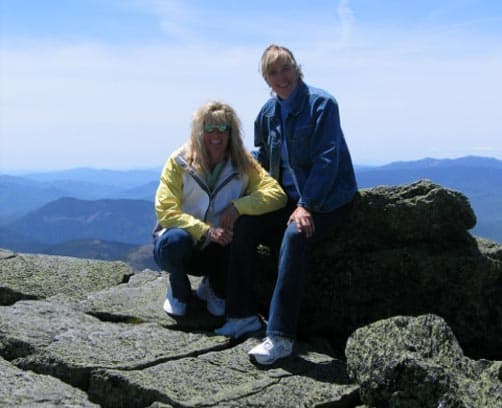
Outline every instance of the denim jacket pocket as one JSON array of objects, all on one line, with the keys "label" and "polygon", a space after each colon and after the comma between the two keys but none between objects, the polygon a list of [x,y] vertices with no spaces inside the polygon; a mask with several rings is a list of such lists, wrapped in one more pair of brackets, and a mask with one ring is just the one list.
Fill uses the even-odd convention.
[{"label": "denim jacket pocket", "polygon": [[289,141],[288,146],[289,151],[290,163],[292,167],[299,167],[310,166],[311,156],[311,137],[313,130],[313,126],[308,125],[306,126],[300,126],[295,129],[293,136]]}]

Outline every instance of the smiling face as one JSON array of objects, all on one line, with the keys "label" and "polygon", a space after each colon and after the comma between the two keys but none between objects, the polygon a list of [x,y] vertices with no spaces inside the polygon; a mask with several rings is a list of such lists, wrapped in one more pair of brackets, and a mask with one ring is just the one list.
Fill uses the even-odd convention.
[{"label": "smiling face", "polygon": [[230,133],[230,126],[225,124],[217,123],[219,124],[205,124],[203,128],[204,144],[211,166],[213,166],[224,159],[226,153],[228,148]]},{"label": "smiling face", "polygon": [[296,87],[300,77],[296,67],[292,65],[288,59],[284,58],[280,58],[271,64],[265,77],[267,83],[278,96],[282,99],[287,99]]},{"label": "smiling face", "polygon": [[288,48],[272,44],[266,48],[262,55],[260,64],[262,75],[267,83],[277,95],[280,99],[287,99],[296,87],[299,81],[303,78],[303,74],[292,53]]}]

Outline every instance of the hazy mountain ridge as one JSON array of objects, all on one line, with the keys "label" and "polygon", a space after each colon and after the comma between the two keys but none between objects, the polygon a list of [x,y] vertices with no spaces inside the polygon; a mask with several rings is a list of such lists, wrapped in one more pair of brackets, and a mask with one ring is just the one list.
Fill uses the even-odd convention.
[{"label": "hazy mountain ridge", "polygon": [[[85,177],[78,179],[68,179],[66,172],[49,173],[39,178],[34,175],[30,178],[0,174],[0,225],[8,223],[13,220],[54,200],[65,197],[71,197],[84,200],[115,199],[119,198],[124,199],[152,200],[159,181],[144,178],[147,176],[131,177],[132,181],[125,182],[123,172],[111,172],[116,178],[109,176],[102,179],[100,177],[103,171],[96,171],[94,181],[89,181],[89,172],[84,173]],[[125,172],[128,176],[131,172]],[[132,180],[136,180],[137,185]]]},{"label": "hazy mountain ridge", "polygon": [[42,184],[33,180],[21,177],[6,175],[0,175],[0,218],[14,218],[19,217],[30,211],[51,201],[59,198],[67,194],[67,192],[50,184]]},{"label": "hazy mountain ridge", "polygon": [[124,190],[117,194],[115,198],[125,198],[136,199],[153,200],[156,191],[159,184],[159,180],[156,180],[139,186]]},{"label": "hazy mountain ridge", "polygon": [[42,182],[51,182],[65,180],[69,180],[83,182],[96,183],[98,179],[100,184],[112,185],[124,189],[145,184],[152,180],[158,179],[162,168],[158,168],[131,170],[115,170],[88,168],[75,168],[66,170],[31,173],[23,173],[22,177]]},{"label": "hazy mountain ridge", "polygon": [[[119,259],[126,260],[132,256],[138,264],[151,262],[151,253],[143,248],[151,243],[151,231],[155,220],[153,200],[161,169],[127,171],[88,169],[72,169],[67,171],[34,174],[22,176],[0,175],[0,216],[3,220],[0,230],[0,246],[22,252],[35,252],[107,259]],[[396,162],[381,166],[356,166],[356,176],[360,188],[367,188],[379,185],[395,185],[411,183],[420,179],[430,179],[435,183],[464,193],[469,199],[478,219],[476,227],[471,231],[475,235],[502,242],[502,160],[470,156],[458,159],[425,159],[409,162]]]},{"label": "hazy mountain ridge", "polygon": [[5,226],[9,230],[47,244],[60,244],[66,241],[78,239],[98,239],[140,245],[150,242],[151,238],[151,233],[155,220],[152,202],[141,200],[132,200],[128,199],[114,200],[110,199],[93,201],[76,199],[71,197],[64,197],[51,202]]},{"label": "hazy mountain ridge", "polygon": [[412,161],[397,161],[381,166],[376,166],[382,169],[414,169],[437,168],[462,167],[482,167],[502,169],[502,161],[495,158],[474,156],[466,156],[461,158],[451,159],[442,159],[428,158]]}]

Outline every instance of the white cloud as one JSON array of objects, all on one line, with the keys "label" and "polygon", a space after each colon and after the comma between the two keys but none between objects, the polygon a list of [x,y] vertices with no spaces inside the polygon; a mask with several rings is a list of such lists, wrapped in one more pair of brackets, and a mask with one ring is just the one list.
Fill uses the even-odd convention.
[{"label": "white cloud", "polygon": [[[46,167],[69,167],[87,165],[110,167],[162,165],[169,152],[186,139],[193,110],[210,99],[220,99],[231,103],[237,110],[246,124],[252,123],[254,113],[266,90],[259,77],[243,79],[242,73],[256,63],[256,56],[237,49],[221,51],[216,49],[161,46],[114,49],[96,45],[61,46],[51,45],[3,54],[8,62],[4,66],[2,77],[3,118],[1,126],[2,136],[2,168],[39,166]],[[247,143],[252,144],[249,133]]]},{"label": "white cloud", "polygon": [[[248,147],[252,147],[252,125],[258,109],[268,96],[268,88],[258,73],[258,63],[263,48],[270,42],[282,43],[292,49],[303,68],[307,82],[333,93],[340,103],[342,124],[356,163],[383,163],[396,160],[483,154],[502,158],[502,128],[498,119],[502,84],[502,48],[499,38],[468,33],[459,27],[398,30],[394,28],[363,26],[357,21],[348,1],[341,1],[331,9],[332,15],[295,20],[293,30],[284,42],[284,30],[290,26],[289,16],[264,15],[258,25],[254,19],[251,30],[248,16],[234,16],[224,28],[218,14],[188,8],[181,2],[147,1],[126,3],[135,7],[146,7],[159,17],[159,22],[169,33],[169,41],[154,44],[118,45],[91,43],[26,42],[15,49],[4,47],[1,52],[1,168],[64,168],[84,165],[121,168],[162,165],[170,151],[183,142],[187,136],[192,113],[200,105],[213,98],[224,100],[235,107],[243,122]],[[238,38],[236,26],[254,36]],[[214,35],[207,27],[223,27]],[[196,25],[205,21],[203,29]]]}]

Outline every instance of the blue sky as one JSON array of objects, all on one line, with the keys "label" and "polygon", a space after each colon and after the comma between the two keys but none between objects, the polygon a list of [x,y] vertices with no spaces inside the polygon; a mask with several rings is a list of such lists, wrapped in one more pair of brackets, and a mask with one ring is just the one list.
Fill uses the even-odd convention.
[{"label": "blue sky", "polygon": [[208,100],[217,99],[230,103],[237,110],[243,124],[246,145],[252,149],[254,117],[270,93],[258,71],[259,59],[264,48],[271,43],[285,45],[293,51],[302,67],[307,84],[323,88],[335,96],[339,102],[342,124],[355,164],[377,164],[428,157],[451,158],[472,155],[502,158],[502,2],[466,0],[446,1],[351,0],[311,1],[262,1],[78,0],[1,0],[0,82],[0,171],[51,170],[85,166],[120,169],[161,167],[171,151],[186,140],[193,111]]}]

